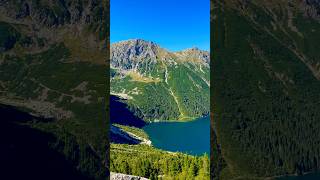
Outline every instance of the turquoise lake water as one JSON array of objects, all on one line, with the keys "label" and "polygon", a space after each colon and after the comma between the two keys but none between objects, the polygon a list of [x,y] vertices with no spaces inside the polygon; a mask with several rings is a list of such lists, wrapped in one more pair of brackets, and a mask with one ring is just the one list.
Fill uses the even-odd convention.
[{"label": "turquoise lake water", "polygon": [[175,152],[181,152],[193,155],[201,155],[205,153],[209,155],[210,149],[210,117],[209,116],[201,118],[188,122],[161,122],[151,123],[143,127],[143,128],[149,136],[152,143],[154,147],[164,150]]}]

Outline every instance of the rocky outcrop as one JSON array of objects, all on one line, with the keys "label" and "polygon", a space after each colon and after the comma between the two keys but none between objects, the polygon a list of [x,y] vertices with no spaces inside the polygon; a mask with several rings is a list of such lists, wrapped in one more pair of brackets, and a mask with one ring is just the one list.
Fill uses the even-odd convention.
[{"label": "rocky outcrop", "polygon": [[146,63],[151,67],[155,65],[157,61],[157,55],[159,51],[160,47],[156,44],[152,42],[146,41],[139,39],[134,39],[132,40],[123,41],[113,44],[111,47],[111,66],[117,68],[123,69],[124,70],[128,70],[132,69],[136,70],[140,68],[142,68],[142,63]]},{"label": "rocky outcrop", "polygon": [[110,180],[149,180],[149,179],[142,177],[130,175],[120,173],[116,173],[110,172]]},{"label": "rocky outcrop", "polygon": [[50,0],[38,1],[24,0],[18,1],[4,0],[0,0],[0,12],[8,17],[20,20],[25,18],[30,17],[34,23],[43,25],[48,27],[59,26],[67,24],[86,24],[102,22],[103,20],[103,8],[98,4],[102,4],[98,0],[80,1],[69,0],[59,1]]},{"label": "rocky outcrop", "polygon": [[210,55],[208,51],[204,51],[199,49],[200,48],[193,47],[195,48],[191,48],[181,51],[175,53],[179,58],[183,60],[188,62],[192,62],[192,61],[209,65],[210,61]]},{"label": "rocky outcrop", "polygon": [[[106,18],[107,14],[106,10],[103,6],[105,1],[93,0],[83,1],[65,0],[61,1],[47,0],[40,1],[22,0],[18,1],[0,0],[0,25],[1,31],[8,31],[12,34],[5,34],[3,38],[0,39],[0,52],[7,51],[14,47],[16,43],[25,48],[28,48],[28,52],[38,52],[46,49],[51,45],[63,41],[67,38],[77,38],[77,43],[75,43],[73,39],[68,41],[68,45],[73,47],[77,52],[81,53],[76,48],[82,44],[84,40],[86,44],[86,49],[101,49],[105,48],[106,30],[107,32]],[[18,31],[20,34],[18,37],[14,31]]]}]

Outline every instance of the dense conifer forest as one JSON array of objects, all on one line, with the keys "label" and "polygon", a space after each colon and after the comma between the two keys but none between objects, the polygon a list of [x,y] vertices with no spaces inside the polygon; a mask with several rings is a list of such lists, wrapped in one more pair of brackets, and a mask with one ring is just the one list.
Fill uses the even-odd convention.
[{"label": "dense conifer forest", "polygon": [[[214,4],[212,24],[213,48],[214,55],[212,77],[213,87],[212,100],[213,104],[214,126],[213,137],[215,137],[213,150],[216,155],[212,170],[217,178],[221,179],[270,177],[288,174],[299,174],[319,170],[320,154],[320,110],[318,105],[320,100],[319,61],[320,54],[318,50],[320,37],[319,35],[320,27],[318,10],[319,6],[319,1],[271,1],[215,0]],[[225,161],[225,165],[217,166],[221,158]],[[221,150],[219,154],[217,147]]]},{"label": "dense conifer forest", "polygon": [[110,170],[113,172],[117,172],[145,177],[152,179],[150,180],[165,179],[189,179],[204,180],[209,179],[210,175],[209,170],[210,164],[208,155],[199,156],[194,156],[188,155],[181,153],[175,153],[163,151],[146,145],[127,145],[111,144],[111,154]]}]

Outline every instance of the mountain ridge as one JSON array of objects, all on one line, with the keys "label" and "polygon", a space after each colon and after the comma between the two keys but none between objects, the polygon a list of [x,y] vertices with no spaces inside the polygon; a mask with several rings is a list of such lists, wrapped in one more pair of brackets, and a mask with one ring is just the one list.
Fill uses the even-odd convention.
[{"label": "mountain ridge", "polygon": [[[111,44],[111,67],[115,67],[115,68],[119,67],[125,70],[132,69],[137,69],[140,64],[139,63],[147,61],[152,67],[156,63],[160,61],[164,63],[176,63],[183,62],[187,60],[191,62],[199,63],[203,63],[203,65],[208,65],[210,61],[209,52],[201,50],[198,48],[190,48],[180,51],[175,52],[171,52],[161,47],[157,44],[151,41],[147,41],[142,39],[131,39],[127,40],[121,41]],[[187,58],[191,54],[195,54],[194,56]]]},{"label": "mountain ridge", "polygon": [[[126,40],[122,40],[115,42],[111,43],[111,47],[112,46],[116,44],[122,44],[120,43],[124,44],[130,42],[142,42],[150,44],[154,44],[155,46],[162,47],[157,43],[155,42],[150,40],[146,40],[141,38],[131,38]],[[206,50],[203,50],[199,48],[196,46],[191,46],[193,47],[182,49],[183,50],[172,51],[165,48],[162,49],[167,49],[165,50],[173,53],[182,51],[191,50],[197,50],[205,52],[210,52]]]},{"label": "mountain ridge", "polygon": [[[210,61],[209,52],[203,51],[197,48],[191,48],[181,51],[175,52],[171,52],[163,48],[151,41],[147,41],[140,39],[132,39],[111,44],[111,94],[118,96],[125,100],[131,110],[135,112],[137,116],[147,121],[178,119],[190,119],[208,114],[208,106],[210,80],[209,75],[209,63]],[[199,94],[190,94],[194,92],[199,92]]]}]

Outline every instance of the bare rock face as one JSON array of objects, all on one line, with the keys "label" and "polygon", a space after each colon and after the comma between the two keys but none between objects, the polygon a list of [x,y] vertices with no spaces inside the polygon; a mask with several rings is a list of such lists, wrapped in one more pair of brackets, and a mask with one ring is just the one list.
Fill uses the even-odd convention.
[{"label": "bare rock face", "polygon": [[[105,35],[107,30],[106,19],[107,14],[100,0],[89,0],[85,1],[63,0],[64,1],[46,0],[37,1],[29,0],[21,0],[17,1],[7,0],[0,0],[0,23],[4,23],[9,24],[1,27],[7,27],[12,26],[10,32],[18,28],[20,33],[24,36],[18,35],[9,37],[5,39],[10,46],[2,46],[0,41],[0,51],[6,51],[11,49],[17,41],[21,41],[20,45],[24,47],[28,47],[34,51],[38,51],[58,42],[67,37],[76,37],[80,40],[86,40],[86,48],[91,49],[102,49],[104,48],[101,42],[106,39]],[[91,35],[86,35],[91,32]],[[102,0],[104,3],[106,0]]]},{"label": "bare rock face", "polygon": [[98,6],[99,2],[98,0],[80,1],[66,0],[57,2],[53,0],[36,1],[26,0],[17,1],[5,0],[0,0],[0,12],[5,15],[12,18],[19,20],[29,17],[38,24],[40,24],[48,27],[59,26],[67,24],[73,24],[77,23],[84,24],[89,24],[95,22],[101,21],[102,17],[102,8]]},{"label": "bare rock face", "polygon": [[209,65],[210,61],[210,56],[209,52],[201,50],[195,47],[193,48],[187,49],[183,51],[181,51],[174,53],[177,54],[182,59],[188,60],[190,61],[194,60],[198,60],[199,63],[205,63]]},{"label": "bare rock face", "polygon": [[159,46],[152,42],[146,41],[139,39],[132,39],[134,40],[123,41],[116,43],[111,46],[111,66],[117,68],[119,68],[125,70],[135,69],[141,68],[141,67],[143,63],[147,63],[151,66],[155,65],[157,61],[157,56],[159,48]]},{"label": "bare rock face", "polygon": [[110,175],[110,180],[149,180],[149,179],[142,177],[130,175],[123,174],[119,173],[115,173],[111,172]]},{"label": "bare rock face", "polygon": [[209,52],[201,50],[197,48],[192,48],[177,52],[170,52],[167,50],[160,47],[160,46],[153,42],[140,39],[133,39],[129,40],[118,42],[111,45],[111,67],[123,70],[131,70],[143,72],[147,72],[153,69],[157,63],[169,64],[181,62],[203,63],[208,65],[210,61]]}]

